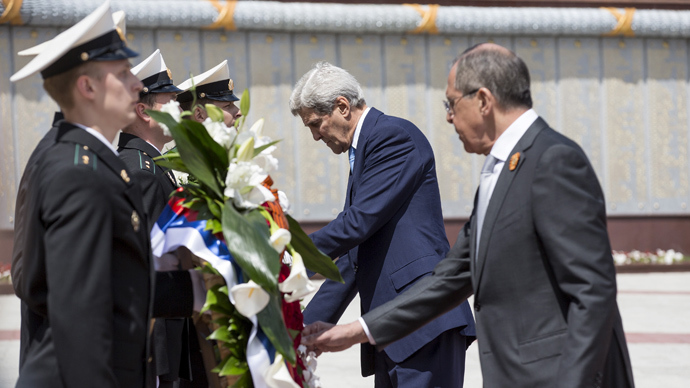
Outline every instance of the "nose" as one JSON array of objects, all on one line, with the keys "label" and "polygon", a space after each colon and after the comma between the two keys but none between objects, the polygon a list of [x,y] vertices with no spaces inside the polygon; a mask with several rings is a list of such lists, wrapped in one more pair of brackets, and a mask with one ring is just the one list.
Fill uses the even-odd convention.
[{"label": "nose", "polygon": [[318,141],[322,138],[321,134],[320,134],[318,129],[310,129],[311,132],[314,140],[317,141]]}]

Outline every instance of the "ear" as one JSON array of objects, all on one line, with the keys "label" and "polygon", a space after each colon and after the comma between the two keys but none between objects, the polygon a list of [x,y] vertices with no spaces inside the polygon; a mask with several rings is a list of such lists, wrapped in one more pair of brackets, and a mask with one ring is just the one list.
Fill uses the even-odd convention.
[{"label": "ear", "polygon": [[340,115],[344,117],[348,117],[350,114],[350,106],[349,102],[345,97],[341,96],[340,96],[336,98],[335,107],[335,111],[337,111]]},{"label": "ear", "polygon": [[82,75],[77,78],[75,87],[76,93],[83,98],[89,100],[95,100],[95,87],[93,79],[87,75]]},{"label": "ear", "polygon": [[484,116],[490,114],[494,107],[495,99],[493,95],[489,89],[482,87],[477,92],[477,100],[479,105],[479,109],[480,113]]},{"label": "ear", "polygon": [[199,122],[203,122],[206,118],[207,116],[206,112],[202,107],[197,105],[196,107],[195,105],[193,116],[195,120]]}]

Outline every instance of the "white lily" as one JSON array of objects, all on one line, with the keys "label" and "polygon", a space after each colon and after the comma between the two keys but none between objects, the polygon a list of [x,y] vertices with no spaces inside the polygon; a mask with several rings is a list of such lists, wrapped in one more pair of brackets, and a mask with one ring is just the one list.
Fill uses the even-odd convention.
[{"label": "white lily", "polygon": [[267,385],[272,388],[299,388],[299,386],[292,378],[285,364],[285,362],[281,354],[277,353],[273,363],[265,373],[265,380]]},{"label": "white lily", "polygon": [[284,250],[286,245],[290,243],[291,239],[291,235],[289,230],[282,228],[278,228],[270,237],[270,242],[272,247],[279,253],[280,253]]},{"label": "white lily", "polygon": [[237,133],[236,129],[233,127],[228,127],[222,122],[214,121],[209,117],[202,123],[214,141],[223,146],[224,148],[229,149]]},{"label": "white lily", "polygon": [[280,291],[286,294],[284,299],[288,302],[295,302],[315,291],[317,289],[312,282],[308,278],[303,260],[301,256],[298,252],[292,252],[292,263],[290,275],[281,283],[279,285]]},{"label": "white lily", "polygon": [[255,163],[268,173],[269,173],[278,169],[278,159],[270,154],[264,154],[265,151],[254,157],[253,162]]},{"label": "white lily", "polygon": [[255,137],[261,137],[265,120],[262,118],[258,120],[250,127],[249,132],[253,133]]},{"label": "white lily", "polygon": [[282,209],[285,214],[289,214],[290,212],[290,203],[284,191],[278,190],[278,198],[280,205]]},{"label": "white lily", "polygon": [[[170,101],[162,106],[160,110],[161,112],[168,113],[178,124],[181,120],[181,111],[180,107],[179,102],[175,101]],[[164,135],[168,136],[172,136],[170,130],[166,125],[162,123],[158,123],[163,131]]]},{"label": "white lily", "polygon": [[249,318],[255,315],[264,309],[268,303],[270,298],[269,294],[260,286],[251,280],[247,283],[244,283],[233,286],[230,291],[234,300],[237,311],[244,316]]}]

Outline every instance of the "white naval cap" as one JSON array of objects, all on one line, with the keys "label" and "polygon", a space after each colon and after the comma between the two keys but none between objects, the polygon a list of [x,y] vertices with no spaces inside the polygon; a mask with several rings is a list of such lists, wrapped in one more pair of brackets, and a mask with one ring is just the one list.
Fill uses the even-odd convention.
[{"label": "white naval cap", "polygon": [[194,85],[196,98],[205,98],[220,101],[238,101],[239,99],[233,94],[234,82],[230,78],[229,67],[226,59],[217,66],[199,75],[186,80],[177,86],[184,93],[178,94],[177,101],[182,102],[192,101],[194,97],[190,90]]},{"label": "white naval cap", "polygon": [[[118,32],[121,32],[121,37],[124,37],[126,34],[126,16],[124,11],[117,11],[112,13],[112,18]],[[33,56],[37,55],[44,50],[50,45],[53,44],[53,40],[51,39],[35,46],[28,48],[17,53],[18,56]]]},{"label": "white naval cap", "polygon": [[145,85],[139,95],[144,95],[150,93],[166,93],[168,92],[181,93],[182,91],[174,85],[171,72],[167,67],[159,49],[157,50],[130,71]]},{"label": "white naval cap", "polygon": [[110,1],[108,0],[86,17],[70,28],[64,31],[46,43],[51,42],[38,51],[37,55],[30,62],[11,77],[10,81],[15,82],[30,76],[39,71],[44,79],[67,71],[88,61],[110,61],[130,58],[139,55],[127,47],[123,32],[119,31],[115,24],[113,15],[110,8]]}]

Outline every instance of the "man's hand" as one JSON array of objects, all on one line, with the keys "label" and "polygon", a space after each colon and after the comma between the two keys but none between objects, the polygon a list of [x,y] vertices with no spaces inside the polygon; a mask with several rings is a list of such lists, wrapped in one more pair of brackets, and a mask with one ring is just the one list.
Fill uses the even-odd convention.
[{"label": "man's hand", "polygon": [[353,344],[368,342],[367,337],[359,321],[355,321],[345,325],[335,325],[323,322],[316,322],[305,327],[302,333],[302,338],[301,343],[307,347],[309,351],[312,351],[319,355],[323,352],[338,352],[350,348]]}]

